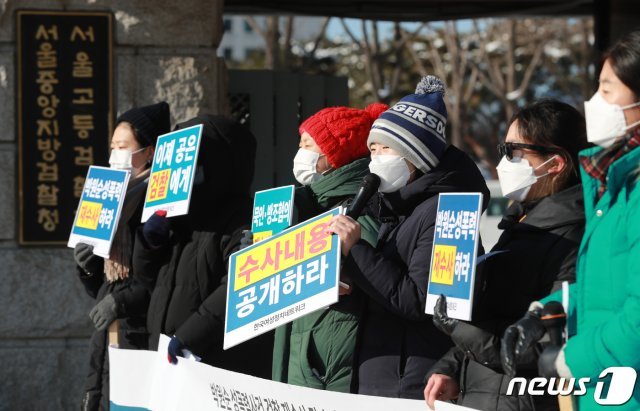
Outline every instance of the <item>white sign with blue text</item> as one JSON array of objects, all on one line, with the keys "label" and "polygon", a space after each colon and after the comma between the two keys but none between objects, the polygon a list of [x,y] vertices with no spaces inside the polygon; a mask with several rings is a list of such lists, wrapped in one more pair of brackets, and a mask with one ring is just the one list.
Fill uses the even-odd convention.
[{"label": "white sign with blue text", "polygon": [[177,130],[159,137],[155,149],[153,160],[142,216],[143,223],[157,210],[165,210],[168,217],[183,215],[188,213],[195,174],[200,142],[202,133],[202,124],[191,127]]},{"label": "white sign with blue text", "polygon": [[479,222],[482,211],[482,201],[483,197],[481,193],[441,193],[439,197],[432,253],[430,274],[425,311],[428,314],[433,314],[436,301],[441,294],[447,297],[447,312],[450,317],[465,320],[471,320],[473,295],[477,252],[479,240]]},{"label": "white sign with blue text", "polygon": [[111,245],[118,223],[130,175],[129,171],[119,170],[95,166],[90,166],[85,182],[67,246],[73,248],[79,243],[85,243],[94,247],[93,253],[103,257],[109,257]]},{"label": "white sign with blue text", "polygon": [[339,237],[327,232],[330,222],[334,216],[341,214],[343,208],[339,207],[315,217],[232,254],[229,261],[229,267],[224,345],[224,350],[229,348],[338,301],[340,262],[340,246]]}]

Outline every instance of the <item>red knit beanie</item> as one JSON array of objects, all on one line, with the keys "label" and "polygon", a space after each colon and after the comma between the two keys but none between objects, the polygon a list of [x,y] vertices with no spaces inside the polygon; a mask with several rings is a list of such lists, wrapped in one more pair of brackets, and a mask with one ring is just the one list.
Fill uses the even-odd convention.
[{"label": "red knit beanie", "polygon": [[338,168],[369,155],[367,140],[371,126],[378,116],[390,107],[385,104],[375,103],[367,106],[364,110],[346,107],[332,107],[323,109],[304,121],[299,128],[300,135],[306,132],[310,135],[334,168]]}]

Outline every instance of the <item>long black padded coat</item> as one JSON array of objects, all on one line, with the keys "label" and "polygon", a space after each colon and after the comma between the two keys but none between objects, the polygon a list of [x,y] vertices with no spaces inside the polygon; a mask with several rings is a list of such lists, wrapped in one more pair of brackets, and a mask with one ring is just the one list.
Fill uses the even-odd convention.
[{"label": "long black padded coat", "polygon": [[393,193],[379,194],[378,201],[374,200],[369,212],[382,222],[376,248],[361,240],[353,246],[348,257],[344,258],[344,271],[350,273],[351,280],[369,296],[368,306],[363,317],[356,349],[357,379],[357,392],[361,394],[418,399],[423,398],[424,376],[431,367],[452,345],[451,340],[433,326],[432,316],[425,314],[425,307],[439,192],[481,192],[484,196],[484,208],[489,201],[489,191],[483,178],[474,162],[465,154],[453,146],[449,146],[437,167]]},{"label": "long black padded coat", "polygon": [[204,174],[202,183],[194,185],[189,214],[171,219],[171,239],[168,245],[155,249],[148,246],[140,229],[137,234],[134,255],[134,266],[138,279],[152,292],[147,318],[147,327],[150,334],[149,349],[157,349],[159,334],[175,335],[190,350],[202,358],[203,362],[213,366],[270,379],[273,339],[272,333],[255,338],[226,351],[222,349],[224,331],[228,257],[238,249],[243,229],[248,229],[251,218],[252,200],[248,192],[253,176],[256,147],[255,138],[248,129],[225,117],[204,115],[181,124],[177,128],[185,128],[199,124],[204,124],[198,164]]},{"label": "long black padded coat", "polygon": [[[499,358],[500,342],[506,328],[522,317],[532,302],[540,299],[561,288],[563,281],[574,282],[576,259],[585,224],[584,204],[581,184],[577,184],[540,200],[525,204],[513,203],[498,226],[504,231],[485,262],[479,266],[477,284],[478,295],[474,305],[473,320],[470,325],[457,326],[451,337],[456,345],[431,369],[426,378],[435,373],[444,374],[457,379],[461,390],[457,404],[483,410],[506,410],[523,411],[558,410],[557,398],[546,395],[538,397],[506,395],[510,379],[503,373]],[[523,362],[517,365],[517,376],[529,378],[537,377],[537,355],[532,350]]]},{"label": "long black padded coat", "polygon": [[[148,334],[146,330],[146,315],[149,299],[148,291],[133,279],[135,275],[133,269],[129,273],[129,277],[112,282],[106,280],[104,273],[90,275],[77,265],[77,274],[89,296],[99,302],[108,294],[112,294],[117,304],[118,319],[118,342],[120,348],[131,349],[146,349],[148,345]],[[109,410],[109,371],[108,348],[108,329],[99,331],[94,329],[90,341],[89,371],[85,382],[81,408],[86,411],[100,409]],[[137,229],[140,225],[143,204],[147,185],[146,181],[142,181],[131,190],[127,192],[125,203],[131,202],[135,203],[136,209],[127,222],[123,221],[134,237]]]}]

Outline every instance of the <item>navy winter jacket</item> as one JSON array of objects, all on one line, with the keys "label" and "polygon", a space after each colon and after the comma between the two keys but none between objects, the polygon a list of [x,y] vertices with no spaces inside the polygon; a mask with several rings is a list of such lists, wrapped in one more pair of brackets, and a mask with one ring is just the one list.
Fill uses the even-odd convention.
[{"label": "navy winter jacket", "polygon": [[418,178],[396,192],[379,195],[370,205],[370,212],[382,222],[376,249],[361,239],[353,246],[348,257],[344,261],[344,270],[349,273],[354,283],[368,295],[369,303],[364,316],[356,352],[358,368],[358,393],[381,396],[419,399],[423,398],[424,377],[433,364],[448,351],[452,344],[450,339],[434,327],[430,315],[424,314],[438,199],[438,194],[442,192],[481,192],[484,196],[484,208],[489,201],[489,191],[481,174],[474,162],[464,153],[451,145],[446,151],[438,167]]}]

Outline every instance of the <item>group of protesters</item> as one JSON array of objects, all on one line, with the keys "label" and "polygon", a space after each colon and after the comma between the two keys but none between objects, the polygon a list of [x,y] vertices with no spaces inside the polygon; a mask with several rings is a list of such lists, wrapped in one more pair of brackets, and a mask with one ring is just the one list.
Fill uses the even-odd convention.
[{"label": "group of protesters", "polygon": [[[189,212],[183,216],[169,218],[159,210],[143,224],[140,220],[157,136],[170,132],[170,108],[165,102],[131,109],[118,117],[111,143],[111,166],[132,171],[109,259],[94,255],[91,246],[80,243],[74,249],[79,278],[96,302],[89,314],[96,328],[91,340],[90,372],[85,385],[82,409],[109,409],[108,327],[117,321],[119,347],[156,350],[161,333],[171,336],[166,359],[175,364],[187,349],[209,365],[268,379],[318,389],[378,396],[426,400],[428,408],[438,399],[481,410],[558,410],[556,396],[506,395],[512,377],[590,377],[586,395],[579,398],[579,411],[598,409],[593,394],[597,376],[609,366],[640,368],[640,150],[640,30],[622,37],[605,55],[596,93],[585,104],[585,116],[569,104],[546,98],[523,106],[510,119],[504,142],[497,147],[501,158],[497,171],[502,193],[512,202],[498,227],[503,230],[500,239],[477,269],[472,321],[462,321],[448,316],[446,296],[439,297],[432,316],[425,312],[439,193],[482,193],[486,209],[490,192],[474,160],[446,140],[445,84],[433,75],[421,79],[414,92],[389,106],[377,102],[365,108],[327,107],[301,122],[299,149],[293,160],[293,175],[300,184],[293,198],[300,222],[338,206],[349,206],[367,173],[377,174],[381,184],[357,219],[342,214],[333,218],[326,233],[338,235],[341,244],[340,301],[225,351],[223,345],[229,255],[246,245],[246,231],[250,229],[256,139],[247,128],[224,116],[202,115],[176,126],[177,130],[202,123],[203,130]],[[567,343],[548,352],[542,308],[551,301],[562,302],[562,282],[569,283]],[[619,409],[640,410],[640,388],[636,388],[630,400]]]}]

